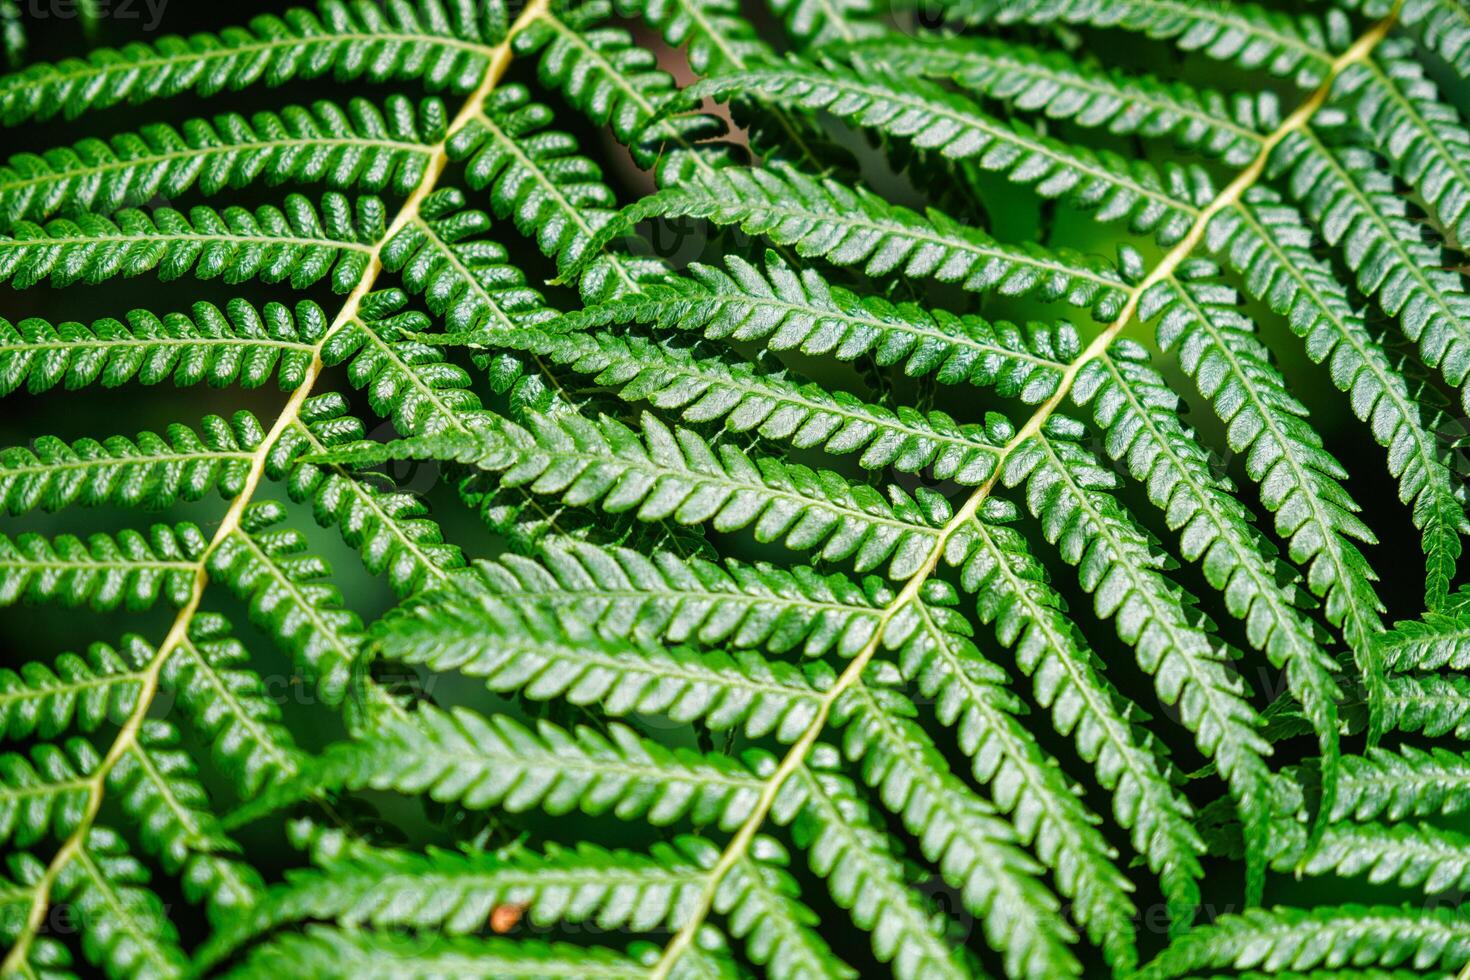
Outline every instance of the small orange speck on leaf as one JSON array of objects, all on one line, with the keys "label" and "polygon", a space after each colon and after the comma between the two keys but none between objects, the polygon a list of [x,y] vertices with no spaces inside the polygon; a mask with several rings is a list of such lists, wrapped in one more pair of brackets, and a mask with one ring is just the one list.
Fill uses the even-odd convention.
[{"label": "small orange speck on leaf", "polygon": [[502,904],[495,907],[490,914],[489,923],[491,929],[494,933],[503,935],[513,930],[519,922],[525,910],[526,906],[517,904]]}]

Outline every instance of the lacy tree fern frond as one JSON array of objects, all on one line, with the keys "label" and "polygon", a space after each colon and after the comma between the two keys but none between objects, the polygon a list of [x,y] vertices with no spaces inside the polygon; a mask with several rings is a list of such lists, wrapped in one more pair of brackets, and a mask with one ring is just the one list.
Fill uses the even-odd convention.
[{"label": "lacy tree fern frond", "polygon": [[[81,3],[86,35],[115,45],[0,76],[0,124],[12,133],[0,178],[0,394],[11,399],[0,463],[0,620],[16,653],[0,673],[0,973],[9,976],[852,978],[1465,975],[1470,932],[1440,901],[1469,885],[1470,592],[1462,588],[1470,323],[1464,252],[1470,231],[1469,20],[1458,1],[956,0],[894,7],[840,0],[301,0],[235,27],[205,10],[132,34],[120,9]],[[0,35],[8,60],[61,49],[52,24],[0,0]]]},{"label": "lacy tree fern frond", "polygon": [[325,183],[334,188],[407,193],[421,180],[433,143],[443,135],[444,107],[438,100],[425,100],[419,107],[397,96],[380,109],[364,99],[353,100],[345,109],[329,102],[262,113],[249,120],[237,115],[187,122],[179,129],[160,124],[113,138],[111,145],[94,139],[46,155],[20,154],[0,171],[0,226],[9,231],[19,221],[38,222],[57,214],[111,213],[122,207],[141,205],[156,197],[177,197],[196,185],[203,194],[213,195],[263,179],[270,183]]}]

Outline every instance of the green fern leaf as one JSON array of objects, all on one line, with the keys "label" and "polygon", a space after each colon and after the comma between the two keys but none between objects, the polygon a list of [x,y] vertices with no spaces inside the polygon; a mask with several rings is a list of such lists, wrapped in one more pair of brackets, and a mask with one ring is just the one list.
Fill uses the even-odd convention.
[{"label": "green fern leaf", "polygon": [[187,39],[171,35],[152,45],[135,43],[119,51],[103,51],[53,64],[39,64],[0,82],[0,122],[10,127],[29,119],[46,119],[60,114],[68,118],[125,104],[172,98],[190,91],[205,97],[259,83],[278,86],[298,77],[313,78],[330,73],[340,80],[378,81],[423,78],[433,87],[465,92],[472,90],[486,68],[489,54],[479,45],[498,39],[482,32],[483,25],[465,5],[456,3],[452,21],[439,3],[417,0],[384,8],[327,1],[318,12],[295,8],[285,18],[266,14],[255,18],[248,29],[235,29],[224,35],[201,34]]},{"label": "green fern leaf", "polygon": [[16,516],[37,508],[54,511],[78,503],[87,506],[106,504],[163,509],[177,500],[198,500],[214,488],[229,499],[241,492],[253,449],[265,438],[257,420],[242,411],[230,424],[217,416],[206,417],[202,424],[203,438],[185,425],[172,425],[164,437],[145,431],[135,441],[118,436],[102,442],[85,438],[70,445],[51,436],[38,439],[30,449],[18,448],[0,451],[0,496],[8,513]]},{"label": "green fern leaf", "polygon": [[[882,276],[892,273],[959,283],[972,291],[1063,298],[1105,322],[1118,314],[1124,302],[1120,277],[1103,261],[1065,249],[1054,253],[1034,245],[1005,245],[932,209],[926,216],[890,204],[868,191],[844,186],[833,179],[816,180],[786,166],[769,169],[728,168],[709,178],[690,178],[625,208],[621,220],[603,232],[603,239],[649,217],[699,217],[720,225],[736,225],[749,234],[767,236],[778,245],[791,245],[802,258],[822,258],[841,266],[863,264],[867,275]],[[817,275],[813,269],[802,270],[803,278]]]},{"label": "green fern leaf", "polygon": [[556,495],[569,503],[596,503],[611,513],[635,512],[639,521],[673,520],[681,524],[704,524],[725,532],[753,526],[759,541],[781,541],[794,550],[814,550],[826,560],[852,559],[860,572],[886,564],[888,576],[901,580],[913,574],[936,535],[920,504],[897,490],[892,504],[870,487],[849,485],[838,476],[769,458],[755,460],[729,445],[716,450],[689,429],[671,430],[652,416],[645,416],[641,434],[608,417],[596,422],[564,416],[528,417],[529,429],[506,423],[467,437],[422,437],[381,445],[365,444],[331,453],[324,460],[364,465],[391,459],[433,458],[463,461],[488,472],[500,472],[502,486],[530,486],[536,493]]},{"label": "green fern leaf", "polygon": [[604,948],[523,940],[457,938],[439,941],[427,950],[421,940],[313,926],[301,934],[287,934],[253,949],[247,962],[228,976],[243,978],[277,976],[290,972],[370,978],[424,978],[448,976],[486,980],[578,980],[595,977],[599,980],[633,980],[646,974],[646,968],[636,959]]},{"label": "green fern leaf", "polygon": [[97,533],[84,540],[70,534],[50,540],[36,534],[23,534],[14,539],[0,536],[0,606],[24,600],[30,602],[54,601],[70,606],[89,605],[100,612],[121,607],[136,611],[151,607],[161,599],[175,606],[185,605],[192,591],[198,559],[208,544],[199,529],[191,524],[177,526],[155,525],[145,534],[131,529],[114,535]]},{"label": "green fern leaf", "polygon": [[657,68],[657,59],[645,48],[638,47],[629,31],[610,22],[614,7],[605,0],[593,0],[566,11],[549,11],[513,37],[514,50],[521,56],[538,56],[538,73],[543,84],[561,91],[570,103],[596,124],[607,124],[641,167],[656,169],[661,181],[696,170],[708,171],[721,165],[728,152],[716,144],[700,144],[701,139],[724,134],[725,126],[709,114],[664,115],[664,109],[677,92],[675,80],[668,73]]},{"label": "green fern leaf", "polygon": [[[1392,188],[1392,179],[1377,168],[1375,154],[1361,146],[1328,147],[1319,137],[1294,134],[1276,150],[1276,168],[1290,168],[1287,185],[1330,245],[1342,244],[1363,293],[1376,297],[1384,311],[1398,318],[1404,332],[1419,344],[1424,363],[1438,370],[1453,387],[1460,388],[1470,372],[1470,340],[1464,336],[1463,325],[1470,300],[1457,276],[1447,270],[1442,249],[1418,236],[1409,206]],[[1470,394],[1462,394],[1462,404],[1470,404]]]},{"label": "green fern leaf", "polygon": [[1319,966],[1337,970],[1350,963],[1354,968],[1407,964],[1419,972],[1439,966],[1454,970],[1470,959],[1465,928],[1447,909],[1348,906],[1337,909],[1309,910],[1279,907],[1226,916],[1178,941],[1138,975],[1144,978],[1171,978],[1222,968],[1245,970],[1260,967],[1272,974],[1284,968],[1309,970]]},{"label": "green fern leaf", "polygon": [[254,909],[227,925],[198,956],[201,966],[211,966],[251,937],[297,920],[329,921],[350,929],[365,924],[440,930],[449,937],[479,932],[496,905],[512,903],[522,906],[529,921],[547,926],[559,920],[594,923],[606,931],[625,927],[644,932],[677,917],[694,899],[704,870],[692,854],[708,854],[708,843],[681,837],[672,843],[657,843],[648,854],[625,850],[611,851],[585,844],[571,849],[550,845],[543,854],[521,849],[510,853],[461,853],[431,849],[427,853],[361,848],[316,870],[300,872],[272,890]]},{"label": "green fern leaf", "polygon": [[880,962],[891,962],[895,976],[906,979],[923,977],[970,977],[976,968],[942,937],[941,923],[908,886],[905,873],[878,815],[862,800],[853,784],[841,774],[838,751],[830,746],[818,746],[811,755],[811,766],[798,772],[801,806],[794,814],[778,809],[773,816],[779,821],[794,820],[793,835],[806,854],[814,872],[826,880],[838,904],[849,910],[856,925],[873,935],[873,952]]},{"label": "green fern leaf", "polygon": [[0,75],[0,293],[0,396],[11,397],[0,454],[0,630],[15,653],[0,670],[0,974],[7,976],[607,976],[667,980],[1139,976],[1447,978],[1470,968],[1470,937],[1440,901],[1467,883],[1469,590],[1459,586],[1467,498],[1455,399],[1467,401],[1465,89],[1470,28],[1461,0],[1338,0],[1282,7],[1244,0],[958,0],[885,9],[870,0],[316,0],[230,28],[205,9],[129,26],[123,5],[77,0],[76,28],[0,0],[0,56],[81,52]]},{"label": "green fern leaf", "polygon": [[831,392],[815,384],[799,384],[778,375],[760,373],[733,359],[703,358],[690,349],[631,337],[625,339],[603,331],[571,333],[543,332],[533,328],[507,332],[489,330],[463,335],[471,346],[526,351],[590,376],[600,385],[617,386],[626,401],[646,401],[661,409],[679,409],[688,423],[723,421],[727,431],[756,431],[765,439],[788,440],[799,449],[819,446],[833,454],[862,452],[858,463],[866,469],[890,467],[902,472],[932,471],[935,477],[967,485],[982,484],[993,469],[997,454],[978,425],[961,426],[944,414],[894,411],[865,403],[844,391]]},{"label": "green fern leaf", "polygon": [[362,624],[357,615],[341,607],[341,595],[335,587],[323,581],[330,571],[318,557],[306,553],[306,542],[297,530],[277,528],[285,516],[281,506],[271,503],[257,503],[242,517],[241,526],[217,543],[207,557],[208,572],[249,602],[252,620],[288,646],[305,678],[315,683],[327,703],[337,703],[346,695],[351,671],[361,643]]},{"label": "green fern leaf", "polygon": [[1458,739],[1464,739],[1470,731],[1470,685],[1461,674],[1424,673],[1389,676],[1385,686],[1385,729],[1409,732],[1421,732],[1430,738],[1451,734]]},{"label": "green fern leaf", "polygon": [[840,50],[847,58],[879,60],[898,74],[951,80],[970,92],[1029,111],[1042,111],[1047,118],[1072,120],[1083,126],[1105,128],[1113,134],[1172,138],[1177,146],[1201,152],[1237,166],[1249,163],[1261,149],[1262,137],[1279,123],[1279,110],[1273,93],[1223,95],[1215,90],[1196,91],[1181,83],[1103,70],[1081,63],[1063,51],[1049,51],[988,38],[884,38]]},{"label": "green fern leaf", "polygon": [[65,836],[73,831],[81,821],[89,790],[88,778],[101,760],[95,749],[83,739],[73,738],[63,748],[47,744],[37,746],[27,755],[7,753],[0,757],[0,839],[17,847],[29,847],[48,835]]},{"label": "green fern leaf", "polygon": [[1388,821],[1397,821],[1409,816],[1450,815],[1464,811],[1470,804],[1466,781],[1466,761],[1461,754],[1444,749],[1424,750],[1405,745],[1398,750],[1372,749],[1364,756],[1346,756],[1343,761],[1343,772],[1334,819],[1372,820],[1381,817]]},{"label": "green fern leaf", "polygon": [[965,0],[955,6],[955,15],[971,19],[989,18],[1001,23],[1054,22],[1117,28],[1175,42],[1184,51],[1200,51],[1212,59],[1234,62],[1246,69],[1262,68],[1274,75],[1291,78],[1301,87],[1317,86],[1331,66],[1326,51],[1340,46],[1345,25],[1336,13],[1325,22],[1308,15],[1293,16],[1251,3],[1198,5],[1180,0],[1065,0],[1056,6],[1038,0]]},{"label": "green fern leaf", "polygon": [[111,921],[116,914],[116,928],[85,931],[82,947],[86,960],[111,975],[121,975],[135,972],[160,977],[187,976],[188,958],[181,947],[179,934],[163,901],[148,887],[150,876],[145,866],[132,855],[122,837],[106,827],[93,827],[74,860],[65,865],[55,883],[56,898],[90,921]]},{"label": "green fern leaf", "polygon": [[639,293],[562,316],[551,328],[574,332],[628,321],[659,328],[699,331],[710,339],[763,340],[771,350],[831,355],[842,361],[870,354],[882,365],[901,363],[908,377],[933,374],[946,383],[972,382],[999,388],[1004,394],[1025,393],[1056,384],[1056,377],[1079,346],[1075,334],[1066,328],[1049,329],[1039,323],[1026,330],[1005,321],[993,324],[974,316],[958,316],[942,311],[926,311],[912,304],[895,305],[879,297],[860,297],[832,285],[811,270],[800,274],[769,253],[765,270],[732,256],[725,270],[706,266],[692,266],[692,276],[649,285]]},{"label": "green fern leaf", "polygon": [[536,700],[563,698],[575,704],[600,704],[610,715],[663,714],[680,723],[699,721],[715,729],[739,729],[750,739],[772,734],[778,741],[791,743],[812,723],[821,686],[808,681],[795,667],[750,656],[734,657],[676,647],[666,651],[607,639],[579,629],[548,612],[454,589],[423,594],[400,613],[411,621],[388,619],[380,626],[379,647],[383,656],[408,664],[422,663],[438,671],[454,669],[484,680],[489,689],[504,693],[519,691]]},{"label": "green fern leaf", "polygon": [[1457,4],[1443,0],[1406,0],[1396,4],[1386,0],[1345,0],[1343,5],[1351,9],[1360,9],[1369,16],[1384,17],[1392,12],[1405,26],[1413,28],[1426,46],[1438,54],[1464,78],[1470,72],[1470,15]]},{"label": "green fern leaf", "polygon": [[221,212],[199,205],[187,215],[164,207],[150,213],[127,209],[110,218],[85,213],[74,220],[57,218],[42,226],[27,222],[16,223],[8,236],[0,237],[0,279],[23,289],[46,281],[57,287],[79,282],[97,284],[120,275],[132,277],[156,270],[164,282],[189,274],[236,283],[258,278],[266,282],[288,281],[299,290],[328,277],[335,292],[348,293],[370,261],[360,228],[370,229],[382,222],[382,202],[363,197],[355,209],[343,195],[325,196],[320,211],[305,198],[293,194],[278,208],[266,205],[253,212],[240,207]]},{"label": "green fern leaf", "polygon": [[1065,603],[1048,584],[1042,566],[1027,550],[1024,539],[1006,523],[1014,518],[1014,509],[995,498],[981,520],[972,525],[979,544],[964,567],[964,587],[977,595],[980,620],[993,624],[1000,642],[1015,649],[1019,667],[1033,679],[1035,695],[1042,707],[1051,710],[1057,731],[1073,736],[1083,757],[1093,764],[1101,786],[1114,793],[1112,816],[1131,833],[1132,844],[1161,878],[1174,927],[1187,924],[1199,902],[1197,879],[1203,875],[1197,856],[1202,849],[1188,803],[1172,788],[1167,763],[1161,766],[1157,746],[1140,726],[1148,720],[1137,707],[1126,703],[1102,675],[1101,665],[1065,614]]},{"label": "green fern leaf", "polygon": [[910,80],[901,86],[882,78],[866,78],[836,69],[819,70],[793,64],[719,76],[693,86],[688,98],[719,97],[733,92],[783,105],[830,111],[885,134],[913,139],[915,146],[955,159],[974,159],[985,169],[1005,173],[1012,181],[1033,187],[1043,196],[1062,198],[1082,209],[1097,209],[1099,221],[1126,220],[1135,233],[1153,232],[1162,244],[1172,244],[1184,236],[1195,213],[1191,205],[1205,179],[1202,171],[1191,173],[1173,166],[1158,174],[1149,164],[1069,146],[1041,136],[1020,122],[1007,124],[988,116],[970,101],[927,83]]},{"label": "green fern leaf", "polygon": [[[1276,514],[1276,532],[1290,541],[1290,558],[1308,566],[1307,586],[1324,600],[1327,619],[1343,629],[1367,686],[1374,733],[1381,706],[1383,675],[1372,637],[1383,628],[1377,614],[1384,608],[1372,585],[1375,575],[1352,541],[1375,542],[1372,533],[1355,514],[1359,507],[1338,481],[1347,473],[1322,447],[1321,439],[1305,419],[1306,409],[1290,395],[1281,376],[1270,366],[1267,349],[1255,336],[1252,322],[1233,308],[1234,292],[1211,282],[1214,270],[1207,264],[1181,271],[1180,282],[1164,285],[1144,299],[1141,312],[1145,319],[1162,314],[1157,331],[1161,347],[1179,347],[1182,364],[1231,430],[1231,448],[1247,454],[1249,476],[1260,484],[1262,503]],[[1293,661],[1300,672],[1296,684],[1317,727],[1327,737],[1337,729],[1331,661],[1319,652],[1314,662]]]},{"label": "green fern leaf", "polygon": [[197,303],[190,316],[173,314],[160,318],[140,309],[129,315],[127,324],[111,319],[98,320],[90,328],[78,323],[51,324],[35,318],[13,324],[0,319],[0,392],[9,394],[25,384],[32,393],[46,392],[61,383],[69,390],[97,383],[112,387],[135,380],[148,386],[168,381],[183,387],[204,381],[216,386],[238,384],[249,389],[266,384],[275,373],[282,389],[291,390],[304,382],[315,348],[327,326],[319,306],[303,302],[293,315],[288,307],[273,302],[258,310],[243,301],[231,301],[223,311],[209,303]]},{"label": "green fern leaf", "polygon": [[[1271,750],[1259,734],[1259,718],[1244,697],[1244,682],[1226,664],[1218,647],[1187,612],[1191,600],[1159,572],[1163,562],[1147,535],[1107,492],[1115,481],[1071,440],[1065,419],[1055,418],[1048,433],[1040,433],[1008,463],[1005,478],[1010,485],[1025,482],[1028,507],[1044,523],[1048,539],[1061,545],[1063,559],[1079,567],[1082,587],[1093,595],[1098,614],[1116,618],[1120,638],[1134,647],[1141,667],[1151,674],[1165,703],[1176,704],[1183,722],[1195,733],[1200,751],[1213,756],[1232,787],[1247,827],[1248,892],[1254,894],[1260,887],[1269,809],[1268,774],[1263,758]],[[1087,537],[1061,534],[1078,521],[1090,528]]]},{"label": "green fern leaf", "polygon": [[85,658],[72,654],[63,654],[51,665],[33,661],[24,665],[19,672],[7,669],[0,673],[0,704],[3,709],[4,731],[7,738],[18,740],[34,735],[44,739],[52,739],[74,726],[84,732],[94,731],[105,722],[125,719],[135,702],[137,681],[130,671],[131,663],[112,648],[99,643],[89,650]]},{"label": "green fern leaf", "polygon": [[788,35],[796,42],[799,48],[819,48],[840,42],[850,44],[867,38],[889,34],[882,20],[883,8],[873,0],[771,0],[769,6],[774,13],[782,19]]},{"label": "green fern leaf", "polygon": [[[601,229],[614,219],[615,199],[594,162],[576,153],[576,142],[569,134],[544,131],[553,114],[546,106],[532,102],[526,89],[513,86],[499,89],[470,123],[457,132],[446,148],[453,159],[466,161],[466,180],[476,191],[488,188],[496,216],[513,219],[519,231],[535,239],[542,252],[553,258],[561,269],[579,264]],[[639,280],[664,271],[660,262],[635,263],[624,257],[604,254],[583,275],[587,278],[612,280],[609,291],[595,290],[598,295],[614,296],[637,287]]]},{"label": "green fern leaf", "polygon": [[1426,564],[1426,603],[1434,609],[1448,591],[1466,528],[1462,491],[1439,433],[1446,422],[1425,396],[1427,385],[1411,386],[1349,303],[1345,288],[1334,280],[1330,269],[1307,249],[1311,239],[1299,215],[1272,193],[1259,188],[1248,196],[1247,204],[1226,209],[1212,221],[1206,234],[1214,250],[1227,250],[1232,265],[1247,277],[1248,290],[1287,318],[1292,330],[1306,341],[1308,357],[1329,363],[1334,384],[1348,395],[1355,414],[1370,425],[1376,441],[1389,450],[1389,470],[1400,479],[1400,499],[1412,505],[1415,526],[1422,530]]},{"label": "green fern leaf", "polygon": [[487,718],[462,709],[450,713],[424,707],[414,720],[383,724],[369,742],[339,745],[340,751],[323,757],[313,774],[319,785],[429,791],[442,801],[460,801],[473,809],[502,804],[516,811],[539,806],[554,814],[579,808],[588,813],[612,812],[625,819],[644,817],[656,824],[669,824],[685,816],[727,829],[737,826],[761,784],[743,765],[726,757],[668,750],[622,726],[610,727],[606,736],[585,728],[570,733],[544,722],[534,732],[506,716]]},{"label": "green fern leaf", "polygon": [[406,194],[419,183],[429,162],[430,148],[442,135],[446,111],[439,100],[426,100],[418,107],[402,96],[390,97],[381,110],[363,98],[351,101],[345,110],[325,100],[308,109],[291,105],[279,112],[259,112],[249,120],[237,114],[189,121],[179,129],[159,123],[105,142],[95,139],[40,154],[18,154],[0,169],[0,230],[9,231],[20,221],[38,222],[57,214],[110,214],[121,208],[142,206],[156,197],[175,198],[195,187],[206,196],[249,185],[262,177],[268,184],[322,182],[333,188]]},{"label": "green fern leaf", "polygon": [[511,605],[541,601],[571,614],[608,636],[669,645],[694,644],[819,658],[830,651],[847,660],[857,655],[876,633],[878,605],[890,595],[875,578],[860,586],[841,574],[824,575],[804,566],[788,569],[768,563],[749,565],[731,560],[718,564],[660,549],[647,555],[629,548],[605,548],[573,539],[547,538],[539,548],[539,561],[517,556],[476,564],[477,583]]}]

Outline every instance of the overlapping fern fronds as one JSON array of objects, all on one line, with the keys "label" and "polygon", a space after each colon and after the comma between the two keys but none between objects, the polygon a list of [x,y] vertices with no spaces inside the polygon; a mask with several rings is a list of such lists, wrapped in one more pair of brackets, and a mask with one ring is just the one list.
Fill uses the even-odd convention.
[{"label": "overlapping fern fronds", "polygon": [[[0,931],[4,976],[707,977],[1454,976],[1470,969],[1470,925],[1439,903],[1470,885],[1470,598],[1457,573],[1467,522],[1459,415],[1470,405],[1470,298],[1462,256],[1470,229],[1470,17],[1461,1],[953,0],[910,11],[859,0],[585,0],[323,0],[210,33],[136,40],[0,76],[0,121],[15,137],[0,170],[0,392],[46,425],[9,419],[11,447],[0,451],[0,606],[61,606],[69,629],[96,613],[98,641],[67,651],[48,612],[0,676]],[[3,51],[20,58],[24,9],[0,0]],[[82,430],[58,423],[68,403],[114,405]]]}]

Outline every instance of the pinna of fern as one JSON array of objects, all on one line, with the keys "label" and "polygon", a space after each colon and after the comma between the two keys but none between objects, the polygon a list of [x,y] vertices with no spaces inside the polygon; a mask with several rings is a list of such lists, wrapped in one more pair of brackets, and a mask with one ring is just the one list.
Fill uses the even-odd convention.
[{"label": "pinna of fern", "polygon": [[[15,429],[0,457],[0,605],[49,605],[106,616],[97,640],[28,653],[0,671],[0,918],[6,976],[237,974],[547,977],[976,977],[1456,974],[1470,962],[1464,923],[1419,901],[1466,881],[1467,604],[1457,586],[1466,499],[1449,417],[1466,401],[1465,128],[1457,104],[1470,23],[1453,0],[1350,0],[1313,4],[952,0],[928,17],[863,3],[625,0],[504,6],[497,0],[322,0],[314,6],[29,66],[0,79],[0,125],[66,139],[18,141],[0,176],[0,392],[20,403],[125,396],[129,409],[190,387],[189,415],[138,412],[105,431]],[[651,243],[672,220],[702,229],[697,256],[660,256]],[[394,481],[405,463],[433,465],[443,481],[426,499]],[[320,706],[309,724],[271,692],[284,673]],[[169,282],[143,309],[117,305],[130,280]],[[1160,79],[1172,47],[1208,85]],[[696,78],[682,87],[658,66],[675,50]],[[58,909],[82,912],[76,934],[49,928]],[[630,161],[653,190],[626,194]],[[1343,452],[1363,431],[1379,449]]]}]

